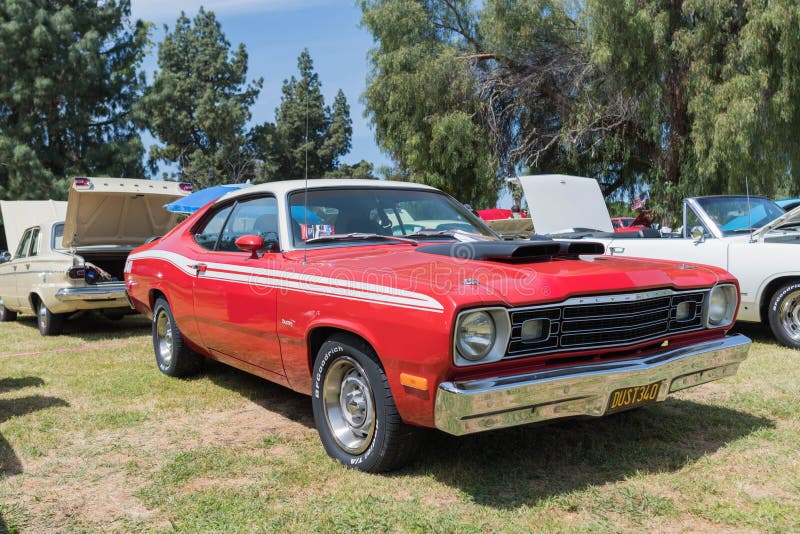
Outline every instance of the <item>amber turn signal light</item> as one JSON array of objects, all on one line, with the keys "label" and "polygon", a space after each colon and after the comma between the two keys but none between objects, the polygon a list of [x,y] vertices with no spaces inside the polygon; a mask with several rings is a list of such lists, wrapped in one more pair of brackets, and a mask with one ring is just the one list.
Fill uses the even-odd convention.
[{"label": "amber turn signal light", "polygon": [[400,381],[402,385],[407,387],[424,391],[428,391],[428,382],[426,378],[408,374],[406,373],[400,373]]}]

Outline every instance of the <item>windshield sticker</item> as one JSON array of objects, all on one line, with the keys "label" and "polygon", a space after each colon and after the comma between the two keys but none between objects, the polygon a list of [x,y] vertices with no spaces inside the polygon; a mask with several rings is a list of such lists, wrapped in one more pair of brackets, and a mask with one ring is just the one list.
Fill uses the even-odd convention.
[{"label": "windshield sticker", "polygon": [[316,224],[310,225],[303,224],[301,227],[301,238],[304,240],[308,240],[333,235],[335,232],[333,225]]}]

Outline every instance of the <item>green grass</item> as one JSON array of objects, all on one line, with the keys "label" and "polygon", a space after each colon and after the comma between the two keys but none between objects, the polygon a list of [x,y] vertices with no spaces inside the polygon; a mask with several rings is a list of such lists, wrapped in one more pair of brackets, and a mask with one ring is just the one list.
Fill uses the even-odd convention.
[{"label": "green grass", "polygon": [[[763,328],[746,330],[758,340],[737,376],[680,393],[663,404],[602,419],[516,428],[459,438],[431,432],[422,456],[414,465],[391,475],[371,475],[348,470],[327,458],[316,436],[308,398],[222,365],[211,364],[204,375],[190,380],[172,380],[156,372],[147,321],[131,316],[120,323],[70,324],[66,336],[41,339],[31,319],[0,325],[0,354],[31,352],[38,354],[0,358],[0,531],[271,531],[526,532],[729,531],[800,532],[800,353],[777,346]],[[55,351],[67,347],[83,347],[76,351]]]}]

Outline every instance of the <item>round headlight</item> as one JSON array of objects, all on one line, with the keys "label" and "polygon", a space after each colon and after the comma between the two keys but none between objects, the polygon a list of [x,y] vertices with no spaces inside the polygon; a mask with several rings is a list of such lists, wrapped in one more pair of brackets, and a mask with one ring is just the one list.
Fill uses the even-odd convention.
[{"label": "round headlight", "polygon": [[462,357],[471,361],[476,361],[485,357],[491,350],[495,342],[496,336],[496,330],[494,321],[488,312],[481,311],[465,314],[459,322],[457,333],[457,348]]},{"label": "round headlight", "polygon": [[720,285],[714,287],[711,291],[709,299],[707,323],[709,327],[722,326],[729,323],[733,320],[733,315],[737,302],[737,293],[735,287],[731,285]]}]

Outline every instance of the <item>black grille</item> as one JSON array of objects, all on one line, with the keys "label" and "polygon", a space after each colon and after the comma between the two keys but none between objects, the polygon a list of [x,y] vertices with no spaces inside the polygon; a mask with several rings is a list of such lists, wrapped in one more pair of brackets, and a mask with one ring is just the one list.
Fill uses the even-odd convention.
[{"label": "black grille", "polygon": [[[703,291],[668,294],[657,290],[652,296],[619,302],[586,303],[573,303],[575,298],[564,304],[538,307],[514,309],[510,311],[512,327],[511,336],[506,357],[518,357],[566,351],[575,351],[628,346],[665,337],[671,334],[703,329],[703,310],[707,292]],[[535,319],[547,321],[549,328],[543,328],[547,335],[542,339],[531,341],[522,341],[522,330],[524,322]],[[616,299],[630,298],[635,296],[620,295]],[[685,316],[678,320],[679,310]]]}]

